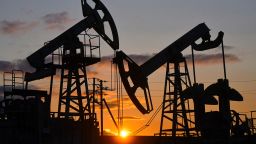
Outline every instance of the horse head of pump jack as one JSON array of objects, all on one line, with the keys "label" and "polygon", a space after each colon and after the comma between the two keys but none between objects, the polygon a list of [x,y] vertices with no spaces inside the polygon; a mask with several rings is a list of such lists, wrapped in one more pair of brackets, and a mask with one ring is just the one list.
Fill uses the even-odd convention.
[{"label": "horse head of pump jack", "polygon": [[[117,29],[114,21],[111,15],[108,10],[105,6],[100,0],[81,0],[83,15],[84,17],[93,16],[95,19],[95,21],[92,26],[103,39],[115,50],[119,49],[119,41]],[[110,28],[111,32],[112,33],[106,33],[105,29]],[[90,1],[90,5],[89,2]]]}]

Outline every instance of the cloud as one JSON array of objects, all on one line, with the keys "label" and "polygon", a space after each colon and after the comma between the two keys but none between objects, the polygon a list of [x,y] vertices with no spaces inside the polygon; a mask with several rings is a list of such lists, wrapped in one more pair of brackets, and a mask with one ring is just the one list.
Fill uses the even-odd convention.
[{"label": "cloud", "polygon": [[[197,64],[215,64],[222,63],[222,53],[217,53],[215,54],[195,54],[194,56]],[[145,62],[154,56],[156,54],[139,54],[141,55],[134,54],[130,54],[126,56],[130,57],[133,60],[139,65],[143,64]],[[239,62],[241,61],[239,57],[237,55],[231,54],[225,54],[225,58],[226,62],[231,63]],[[100,64],[104,66],[107,62],[111,62],[113,58],[113,56],[106,56],[102,57]],[[183,56],[186,58],[186,59],[188,63],[190,63],[192,62],[191,58],[192,56],[191,54]],[[232,49],[235,47],[229,46],[228,47],[227,45],[228,49]],[[97,66],[96,64],[95,66]]]},{"label": "cloud", "polygon": [[30,72],[34,71],[34,70],[25,59],[18,59],[20,60],[8,61],[1,61],[0,59],[0,71],[12,71],[13,69],[27,71],[25,72]]},{"label": "cloud", "polygon": [[8,61],[2,61],[1,59],[0,64],[0,71],[9,71],[13,69],[13,63]]},{"label": "cloud", "polygon": [[62,29],[66,26],[64,25],[72,21],[74,21],[70,18],[69,17],[68,12],[64,11],[63,12],[55,13],[46,14],[46,15],[42,17],[42,19],[47,26],[47,29]]},{"label": "cloud", "polygon": [[224,45],[224,49],[227,50],[231,50],[235,48],[234,46],[228,45]]},{"label": "cloud", "polygon": [[[227,51],[232,51],[237,47],[230,45],[224,45],[224,50]],[[222,51],[222,46],[220,45],[216,48],[210,50],[214,53],[220,53],[218,52]]]},{"label": "cloud", "polygon": [[4,21],[0,21],[0,29],[1,33],[6,34],[15,34],[23,32],[25,32],[32,29],[39,24],[36,22],[27,22],[17,20],[15,21],[2,20]]},{"label": "cloud", "polygon": [[[9,91],[11,91],[11,87],[5,87],[5,89],[3,85],[1,85],[0,88],[0,101],[4,99],[4,90]],[[31,84],[30,83],[28,89],[36,90],[40,90],[40,89],[37,85]],[[17,86],[16,84],[16,89],[20,89],[23,87],[19,87],[20,85]]]},{"label": "cloud", "polygon": [[[7,20],[4,20],[0,21],[0,32],[4,34],[12,34],[23,33],[28,31],[31,30],[37,26],[41,22],[33,21],[30,22],[26,21],[15,20],[13,21]],[[58,29],[63,30],[61,29],[65,28],[65,25],[74,20],[69,17],[68,12],[64,11],[63,12],[57,13],[53,13],[47,14],[41,18],[46,26],[47,29]]]},{"label": "cloud", "polygon": [[[219,53],[215,54],[196,54],[194,55],[195,59],[195,63],[198,64],[202,65],[211,64],[218,64],[223,62],[222,55],[222,53]],[[237,56],[233,54],[225,54],[225,59],[227,63],[235,63],[241,61],[238,56]],[[188,63],[192,63],[192,58],[191,60],[192,55],[190,54],[191,55],[186,55],[185,57]]]},{"label": "cloud", "polygon": [[145,62],[154,56],[154,54],[149,55],[149,54],[140,55],[134,54],[129,54],[131,55],[127,55],[132,59],[139,65],[143,64]]},{"label": "cloud", "polygon": [[86,70],[87,76],[90,77],[94,77],[99,74],[93,67],[87,67]]},{"label": "cloud", "polygon": [[[229,45],[224,45],[224,49],[227,50],[231,50],[235,49],[235,46]],[[215,48],[211,50],[215,50],[219,51],[220,48],[221,50],[222,46],[223,45],[220,45],[216,48]]]},{"label": "cloud", "polygon": [[15,60],[13,61],[14,65],[14,69],[17,69],[22,70],[28,72],[33,72],[35,69],[32,67],[30,65],[27,60],[23,59],[18,59],[20,60]]},{"label": "cloud", "polygon": [[[222,53],[218,53],[216,54],[195,54],[195,57],[197,64],[215,64],[222,63]],[[129,57],[133,60],[139,65],[143,64],[145,62],[154,56],[156,54],[150,54],[152,55],[147,54],[143,54],[139,55],[135,54],[130,54]],[[237,55],[231,54],[225,54],[225,58],[226,62],[231,63],[233,63],[241,61]],[[187,61],[190,62],[191,62],[191,54],[189,55],[185,55],[185,58],[187,58]],[[229,49],[233,49],[233,47],[231,46],[225,46]]]},{"label": "cloud", "polygon": [[[221,64],[223,61],[222,57],[222,53],[214,53],[212,54],[196,54],[194,55],[196,64],[203,66],[205,66],[208,64]],[[131,58],[133,60],[139,65],[143,64],[144,63],[155,55],[156,54],[139,54],[141,55],[133,54],[128,54],[127,56]],[[104,56],[98,64],[92,66],[95,70],[100,69],[106,68],[107,66],[111,67],[109,66],[111,65],[106,65],[111,62],[113,58],[113,56]],[[233,54],[227,54],[226,52],[225,57],[226,63],[236,63],[241,61],[239,57],[237,55]],[[186,58],[188,64],[191,64],[192,62],[192,58],[191,60],[192,55],[191,54],[183,56]],[[227,46],[229,50],[235,48],[232,46]]]},{"label": "cloud", "polygon": [[[17,59],[19,60],[10,61],[6,61],[0,60],[0,71],[10,71],[13,69],[23,70],[29,72],[33,72],[34,70],[25,59]],[[216,53],[218,54],[195,54],[195,60],[197,64],[215,64],[222,63],[222,54],[220,53]],[[111,56],[103,56],[100,63],[87,67],[87,73],[89,77],[92,77],[99,74],[97,71],[99,67],[106,67],[106,63],[110,63],[111,62],[113,57]],[[140,64],[146,61],[150,58],[153,57],[153,53],[152,55],[145,55],[141,54],[143,55],[127,55],[131,58],[137,63],[141,63]],[[225,58],[226,62],[230,63],[234,63],[239,62],[241,61],[239,57],[233,54],[225,54]],[[186,58],[186,59],[188,63],[192,63],[191,56],[192,58],[191,54],[183,56]]]}]

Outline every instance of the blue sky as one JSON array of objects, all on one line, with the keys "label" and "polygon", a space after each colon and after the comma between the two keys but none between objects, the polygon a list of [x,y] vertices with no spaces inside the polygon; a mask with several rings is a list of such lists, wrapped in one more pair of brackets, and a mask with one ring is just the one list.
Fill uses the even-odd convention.
[{"label": "blue sky", "polygon": [[[244,104],[238,103],[233,104],[236,106],[243,105],[242,111],[246,111],[256,109],[255,100],[256,73],[255,58],[256,50],[255,46],[256,36],[256,12],[255,8],[256,4],[256,0],[159,0],[102,0],[109,10],[115,21],[118,30],[120,41],[120,49],[129,54],[151,55],[160,51],[192,28],[200,23],[205,22],[211,30],[213,40],[219,31],[225,31],[224,43],[227,47],[226,53],[234,56],[240,60],[233,62],[228,62],[227,68],[228,76],[231,86],[241,91],[245,99]],[[1,0],[0,5],[0,61],[11,61],[19,59],[24,59],[33,52],[42,47],[43,43],[52,39],[79,21],[83,19],[80,0],[22,0],[18,1],[12,0]],[[216,79],[223,77],[222,65],[211,64],[213,65],[199,65],[197,71],[199,81],[204,82],[216,82]],[[108,55],[112,54],[112,49],[104,44],[103,55]],[[211,54],[216,53],[217,49],[213,51],[206,52],[203,54]],[[153,81],[158,79],[156,75],[152,76]],[[185,51],[184,54],[189,54],[189,51]]]}]

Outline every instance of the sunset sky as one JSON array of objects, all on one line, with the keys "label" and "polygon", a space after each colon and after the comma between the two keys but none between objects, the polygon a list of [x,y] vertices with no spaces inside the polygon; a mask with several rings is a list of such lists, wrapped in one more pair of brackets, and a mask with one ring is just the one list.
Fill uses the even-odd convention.
[{"label": "sunset sky", "polygon": [[[197,25],[204,22],[211,29],[212,39],[215,39],[219,31],[225,32],[224,41],[227,63],[227,77],[230,82],[230,86],[241,92],[244,98],[244,102],[232,102],[232,108],[240,112],[247,112],[251,110],[256,110],[256,70],[255,59],[256,50],[255,46],[256,38],[256,13],[255,8],[256,4],[256,0],[159,0],[102,0],[110,12],[115,21],[118,30],[120,42],[120,49],[134,58],[137,63],[141,64],[173,42],[181,36]],[[54,38],[73,25],[83,19],[80,0],[23,0],[19,1],[9,0],[1,0],[0,5],[0,62],[1,80],[3,71],[9,71],[13,68],[31,70],[25,61],[26,57],[42,47],[43,43]],[[206,52],[196,52],[197,56],[196,72],[198,82],[205,83],[206,86],[217,81],[218,78],[223,78],[222,62],[220,57],[221,49],[217,48]],[[147,115],[140,114],[127,98],[127,96],[124,96],[124,114],[125,118],[123,127],[131,132],[135,131],[146,123],[154,112]],[[110,71],[111,63],[108,58],[113,54],[113,50],[107,45],[103,43],[101,50],[104,58],[102,62],[89,68],[91,76],[110,81]],[[163,67],[149,76],[149,81],[155,109],[161,104],[163,92],[165,68]],[[152,135],[159,132],[160,121],[160,112],[149,128],[141,132],[140,135]],[[114,126],[111,122],[109,116],[106,112],[106,122],[105,129],[115,132]],[[115,92],[107,92],[109,95],[108,99],[112,105],[115,97]],[[182,53],[187,57],[190,53],[190,47]],[[47,85],[44,80],[38,83]],[[113,105],[113,112],[116,113],[116,109]],[[4,90],[1,85],[0,92]],[[43,90],[45,85],[41,85]],[[109,81],[106,85],[110,85]],[[2,86],[2,79],[0,83]]]}]

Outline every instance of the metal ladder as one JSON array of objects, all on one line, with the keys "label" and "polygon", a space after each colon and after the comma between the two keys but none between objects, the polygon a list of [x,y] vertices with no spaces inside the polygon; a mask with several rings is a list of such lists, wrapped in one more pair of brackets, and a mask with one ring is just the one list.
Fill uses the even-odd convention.
[{"label": "metal ladder", "polygon": [[19,89],[24,90],[24,72],[21,70],[13,70],[10,72],[4,72],[3,77],[4,94],[4,99],[8,99],[9,95],[11,100],[13,97],[13,93],[12,93],[14,89]]}]

